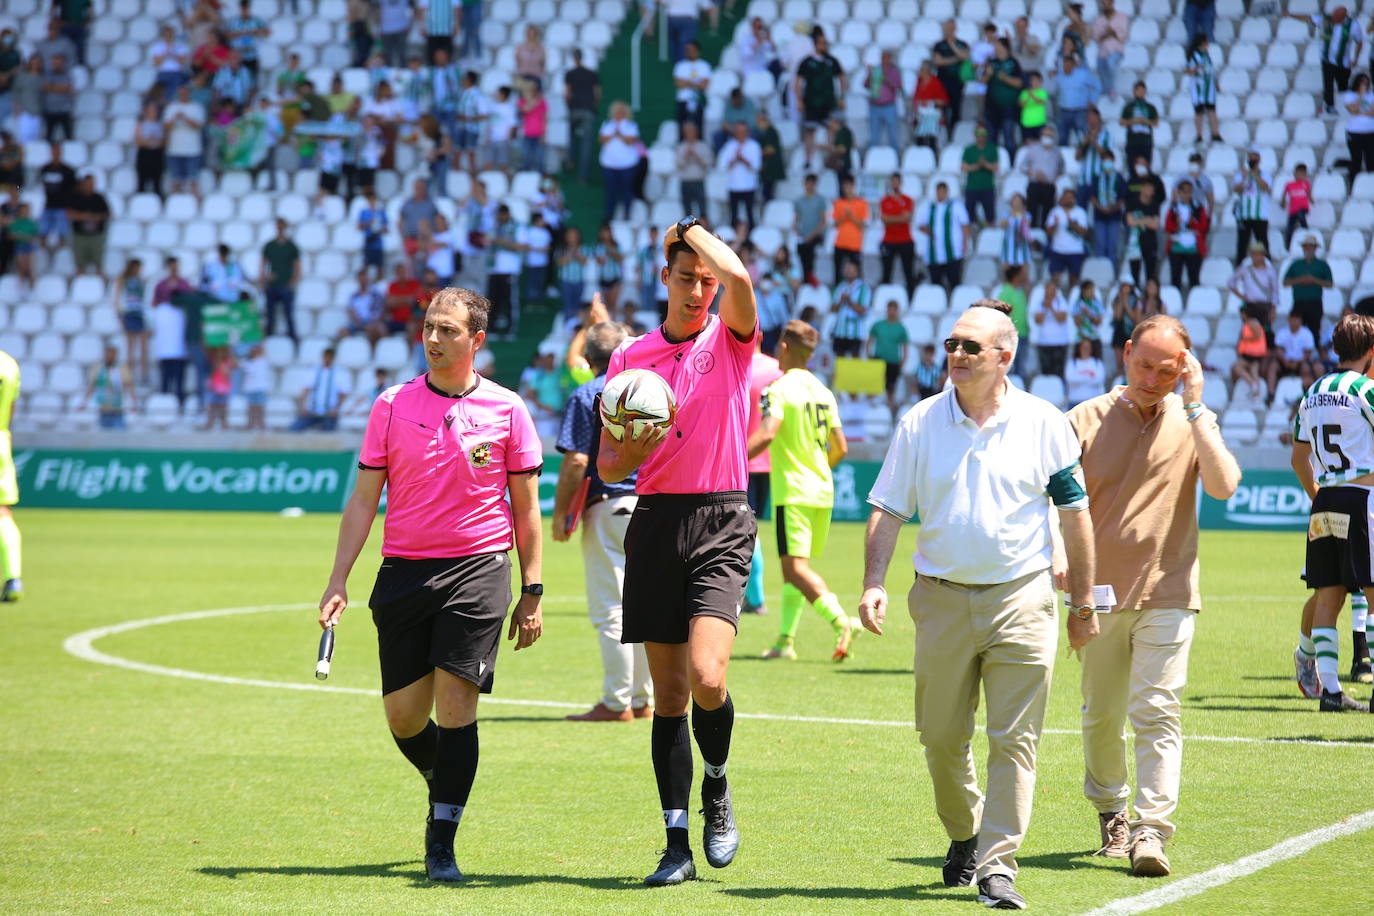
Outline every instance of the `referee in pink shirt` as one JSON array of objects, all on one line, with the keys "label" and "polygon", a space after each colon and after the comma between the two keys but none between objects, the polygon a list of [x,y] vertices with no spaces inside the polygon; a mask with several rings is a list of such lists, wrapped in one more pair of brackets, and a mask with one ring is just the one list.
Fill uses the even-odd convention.
[{"label": "referee in pink shirt", "polygon": [[[747,503],[747,434],[751,365],[758,331],[755,298],[748,272],[735,253],[691,216],[668,228],[664,238],[666,263],[659,274],[668,291],[668,314],[659,329],[624,342],[611,356],[607,378],[629,368],[647,368],[669,381],[678,406],[674,427],[616,441],[602,430],[597,465],[602,479],[613,484],[637,469],[638,503],[627,530],[622,643],[644,643],[657,701],[652,732],[652,757],[667,835],[667,847],[656,871],[644,880],[651,887],[676,884],[697,877],[688,837],[687,811],[694,763],[688,734],[688,702],[692,703],[692,729],[706,769],[701,789],[705,853],[710,866],[720,868],[730,864],[740,843],[725,772],[735,712],[726,684],[726,673],[756,535],[756,520]],[[709,309],[722,286],[718,316]]]},{"label": "referee in pink shirt", "polygon": [[464,879],[455,862],[454,841],[478,764],[477,703],[479,693],[490,693],[502,625],[511,601],[511,563],[506,553],[515,545],[520,559],[522,586],[507,635],[519,650],[533,644],[542,633],[541,532],[537,484],[543,453],[532,419],[518,395],[476,374],[472,359],[485,340],[490,302],[468,289],[446,288],[434,296],[424,316],[423,337],[428,373],[382,392],[371,409],[359,460],[356,486],[343,512],[333,570],[319,607],[321,627],[337,625],[349,602],[345,582],[369,534],[384,484],[388,491],[381,564],[369,602],[378,634],[383,701],[389,726],[398,748],[427,780],[430,810],[425,833],[425,864],[430,880],[452,882]]}]

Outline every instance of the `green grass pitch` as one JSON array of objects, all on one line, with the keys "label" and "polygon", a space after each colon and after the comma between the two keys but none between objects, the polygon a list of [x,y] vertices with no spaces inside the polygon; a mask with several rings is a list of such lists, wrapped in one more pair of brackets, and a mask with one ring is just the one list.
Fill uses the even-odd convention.
[{"label": "green grass pitch", "polygon": [[[26,551],[26,600],[0,607],[0,741],[0,912],[98,912],[617,913],[892,913],[974,913],[973,890],[940,887],[938,867],[945,845],[912,726],[912,623],[899,609],[882,639],[865,634],[851,663],[831,665],[827,629],[815,616],[803,620],[796,663],[757,660],[774,635],[777,615],[744,620],[729,678],[739,713],[874,720],[896,724],[830,724],[756,718],[737,722],[730,770],[744,843],[732,865],[688,886],[650,891],[638,883],[654,867],[663,836],[649,758],[649,724],[566,724],[559,702],[590,706],[599,688],[599,659],[584,607],[578,545],[547,544],[545,637],[531,650],[499,656],[495,699],[481,708],[482,767],[459,836],[459,863],[472,880],[458,887],[427,885],[421,863],[422,785],[388,738],[378,698],[374,633],[366,607],[381,524],[354,574],[329,686],[356,689],[343,693],[207,682],[96,664],[65,652],[64,639],[92,628],[188,611],[317,602],[330,562],[338,517],[18,510]],[[1170,847],[1176,878],[1194,875],[1371,808],[1374,716],[1319,716],[1291,682],[1303,541],[1300,535],[1207,533],[1203,537],[1204,612],[1198,627],[1186,697],[1186,750],[1178,835]],[[1096,815],[1082,797],[1076,661],[1060,654],[1040,761],[1036,809],[1018,883],[1036,913],[1079,913],[1163,885],[1131,877],[1120,862],[1090,858],[1097,839]],[[95,650],[138,662],[218,675],[311,686],[318,630],[312,610],[254,611],[133,629],[96,640]],[[1369,831],[1365,830],[1157,911],[1167,913],[1356,913],[1367,908]],[[862,556],[862,527],[838,525],[820,569],[849,607],[857,601]],[[900,600],[910,581],[911,530],[903,535],[888,587]],[[1334,745],[1202,740],[1200,736],[1344,741]],[[779,575],[771,563],[767,588],[776,603]]]}]

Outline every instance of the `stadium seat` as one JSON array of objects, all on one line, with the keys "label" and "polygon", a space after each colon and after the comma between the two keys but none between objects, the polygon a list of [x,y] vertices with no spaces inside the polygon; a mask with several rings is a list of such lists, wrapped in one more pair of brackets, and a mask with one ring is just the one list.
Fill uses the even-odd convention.
[{"label": "stadium seat", "polygon": [[911,310],[919,314],[940,315],[947,311],[948,302],[944,288],[934,284],[921,284],[916,289],[911,302]]},{"label": "stadium seat", "polygon": [[1048,401],[1061,408],[1066,406],[1066,392],[1063,377],[1042,374],[1035,377],[1031,382],[1029,393]]}]

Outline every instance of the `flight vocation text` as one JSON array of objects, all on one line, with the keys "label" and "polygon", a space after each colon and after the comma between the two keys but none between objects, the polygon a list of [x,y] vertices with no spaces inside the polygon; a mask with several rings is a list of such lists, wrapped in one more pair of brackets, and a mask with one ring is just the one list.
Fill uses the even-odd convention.
[{"label": "flight vocation text", "polygon": [[95,464],[76,458],[41,458],[34,473],[32,486],[38,491],[55,490],[70,493],[81,499],[92,500],[111,494],[154,492],[227,495],[314,494],[338,492],[342,483],[339,469],[297,467],[286,461],[267,462],[248,467],[212,466],[185,459],[129,462],[115,457]]}]

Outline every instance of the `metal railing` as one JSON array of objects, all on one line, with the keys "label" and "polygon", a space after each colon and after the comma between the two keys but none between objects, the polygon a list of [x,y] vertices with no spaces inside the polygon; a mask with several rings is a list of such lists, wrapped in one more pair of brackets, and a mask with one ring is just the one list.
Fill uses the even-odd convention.
[{"label": "metal railing", "polygon": [[[644,15],[632,34],[631,43],[631,97],[630,104],[632,111],[637,112],[641,109],[642,95],[641,48],[643,36],[651,19]],[[667,5],[660,2],[657,6],[658,14],[659,56],[660,61],[666,61],[668,57],[668,38]]]}]

